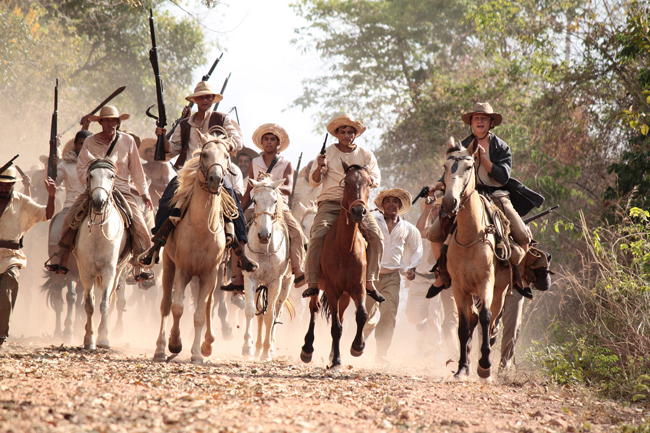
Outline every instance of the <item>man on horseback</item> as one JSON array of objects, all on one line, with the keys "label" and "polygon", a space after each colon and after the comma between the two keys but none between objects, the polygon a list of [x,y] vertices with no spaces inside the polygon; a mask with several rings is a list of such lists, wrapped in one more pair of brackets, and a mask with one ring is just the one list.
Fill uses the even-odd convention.
[{"label": "man on horseback", "polygon": [[0,173],[0,347],[8,336],[11,315],[15,304],[19,286],[20,269],[24,268],[26,264],[26,257],[22,251],[22,239],[27,231],[37,223],[48,220],[54,215],[54,199],[56,188],[54,181],[49,176],[45,180],[45,184],[48,194],[47,206],[38,205],[34,200],[14,190],[14,186],[17,179],[17,170],[13,167],[9,167]]},{"label": "man on horseback", "polygon": [[[364,132],[366,128],[362,121],[354,119],[348,113],[333,119],[327,126],[327,131],[338,139],[337,143],[327,147],[325,154],[319,155],[309,174],[311,187],[323,186],[318,198],[318,210],[312,227],[311,236],[306,258],[306,276],[308,287],[303,293],[303,297],[319,295],[318,285],[323,239],[333,223],[340,214],[344,188],[341,184],[345,177],[344,163],[364,167],[369,172],[373,182],[372,187],[378,187],[381,177],[375,156],[371,151],[354,144],[354,140]],[[378,281],[383,250],[381,231],[371,213],[367,212],[362,224],[362,233],[367,243],[367,265],[366,286],[367,294],[380,303],[386,299],[375,288],[374,282]]]},{"label": "man on horseback", "polygon": [[[271,180],[276,181],[283,179],[284,183],[279,188],[285,205],[283,209],[283,217],[288,229],[290,241],[290,256],[292,271],[295,277],[294,283],[297,288],[305,285],[304,273],[302,265],[304,259],[303,236],[301,228],[292,215],[288,205],[289,198],[293,185],[294,170],[290,161],[278,154],[289,147],[289,137],[285,130],[277,124],[268,123],[258,127],[252,137],[254,144],[263,151],[262,155],[252,160],[247,177],[261,182],[260,174],[267,173],[271,175]],[[252,192],[253,186],[249,183],[243,197],[242,207],[247,208],[252,198]],[[241,286],[232,283],[221,288],[228,291],[239,290],[244,291],[243,280]],[[245,214],[247,221],[253,214],[253,208],[248,208]]]},{"label": "man on horseback", "polygon": [[[542,196],[527,188],[520,182],[510,176],[512,168],[512,156],[510,148],[505,142],[494,134],[491,130],[502,123],[502,116],[494,111],[488,102],[476,104],[473,110],[462,115],[463,122],[471,127],[472,134],[462,141],[462,146],[466,148],[471,144],[474,139],[478,140],[479,159],[476,177],[477,189],[488,194],[510,222],[510,232],[515,242],[523,251],[524,255],[528,251],[532,236],[528,228],[524,223],[520,215],[526,215],[532,208],[541,206],[544,200]],[[427,298],[431,298],[450,286],[451,282],[446,267],[446,255],[448,234],[443,232],[443,218],[439,218],[431,227],[428,238],[431,243],[433,253],[438,263],[438,277],[427,294]],[[430,188],[430,194],[438,190],[444,190],[444,176],[435,185]]]},{"label": "man on horseback", "polygon": [[[131,191],[131,181],[136,188],[146,206],[153,210],[151,199],[148,193],[148,187],[134,138],[129,134],[118,131],[122,121],[130,118],[130,114],[120,114],[115,106],[106,105],[100,110],[99,115],[91,116],[90,121],[96,121],[102,126],[102,131],[85,139],[81,150],[77,158],[76,170],[78,178],[85,187],[88,185],[88,168],[95,159],[108,158],[116,165],[114,187],[123,198],[124,202],[118,205],[130,208],[123,210],[130,213],[131,224],[129,228],[133,242],[133,257],[131,262],[134,266],[135,278],[138,282],[149,280],[153,278],[153,272],[144,271],[139,273],[140,267],[137,261],[138,255],[145,251],[150,245],[147,227],[142,214]],[[54,264],[49,266],[50,270],[66,273],[66,251],[72,249],[78,229],[72,229],[70,225],[79,226],[70,220],[72,215],[79,220],[87,211],[90,194],[87,188],[76,199],[63,223],[59,245],[61,249],[58,254],[62,259],[58,266]]]},{"label": "man on horseback", "polygon": [[[406,214],[411,207],[411,194],[401,188],[393,188],[379,193],[374,202],[381,213],[376,220],[383,236],[383,256],[377,289],[386,299],[378,308],[373,308],[374,300],[368,300],[367,307],[371,313],[364,330],[366,337],[374,330],[377,343],[376,361],[385,362],[387,353],[391,343],[395,327],[399,301],[399,296],[401,281],[400,272],[404,274],[408,280],[412,281],[416,277],[415,268],[419,265],[423,255],[422,241],[419,230],[412,224],[399,217]],[[381,316],[378,321],[372,320],[378,309]]]},{"label": "man on horseback", "polygon": [[[170,158],[178,156],[174,166],[178,170],[183,167],[185,161],[191,159],[194,151],[203,147],[199,133],[207,134],[210,128],[217,126],[224,128],[227,137],[232,140],[234,147],[233,152],[239,151],[243,145],[243,141],[239,125],[228,114],[212,111],[212,104],[221,100],[223,96],[214,90],[208,82],[200,81],[196,87],[193,93],[185,99],[196,104],[197,112],[181,121],[169,140],[165,139],[165,150]],[[153,245],[145,255],[140,258],[140,263],[150,266],[176,224],[180,219],[180,209],[170,207],[169,202],[173,197],[178,186],[178,180],[176,176],[168,185],[159,202],[159,209],[156,215],[156,226],[153,230]],[[252,272],[256,270],[259,265],[246,257],[243,246],[247,241],[244,215],[237,195],[233,190],[233,186],[226,180],[224,187],[235,200],[240,214],[233,222],[226,218],[226,235],[231,244],[233,251],[240,259],[242,269]],[[157,127],[155,131],[156,135],[166,135],[166,129]]]}]

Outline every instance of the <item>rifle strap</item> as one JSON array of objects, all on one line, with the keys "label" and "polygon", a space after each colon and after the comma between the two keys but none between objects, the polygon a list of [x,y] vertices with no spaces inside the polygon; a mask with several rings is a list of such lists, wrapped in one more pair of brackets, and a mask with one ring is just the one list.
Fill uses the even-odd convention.
[{"label": "rifle strap", "polygon": [[266,172],[267,173],[271,173],[271,172],[277,163],[279,159],[277,153],[274,158],[271,162],[271,163],[268,168]]},{"label": "rifle strap", "polygon": [[110,145],[107,152],[105,156],[105,158],[109,158],[120,136],[120,132],[116,132],[116,135],[114,139]]}]

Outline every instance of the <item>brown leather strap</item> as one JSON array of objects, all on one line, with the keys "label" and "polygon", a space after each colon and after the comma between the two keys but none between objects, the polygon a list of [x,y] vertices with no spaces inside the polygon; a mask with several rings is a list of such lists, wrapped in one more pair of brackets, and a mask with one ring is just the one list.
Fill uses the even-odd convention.
[{"label": "brown leather strap", "polygon": [[[190,134],[192,126],[189,123],[189,118],[185,118],[180,122],[181,148],[180,152],[174,167],[177,171],[182,168],[187,158],[187,149],[189,145]],[[226,116],[226,114],[218,112],[212,112],[209,121],[209,128],[216,126],[223,126]]]},{"label": "brown leather strap", "polygon": [[20,250],[21,246],[19,242],[11,241],[0,240],[0,248],[3,248],[16,250]]}]

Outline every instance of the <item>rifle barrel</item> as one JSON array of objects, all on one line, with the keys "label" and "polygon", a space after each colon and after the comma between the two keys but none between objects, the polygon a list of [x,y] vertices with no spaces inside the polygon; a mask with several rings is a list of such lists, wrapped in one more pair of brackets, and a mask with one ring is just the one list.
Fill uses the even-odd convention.
[{"label": "rifle barrel", "polygon": [[328,136],[328,133],[326,133],[326,134],[321,151],[320,150],[320,155],[324,155],[326,152],[326,148]]},{"label": "rifle barrel", "polygon": [[[231,76],[231,74],[230,72],[228,76],[225,80],[221,90],[220,93],[222,98],[228,83]],[[220,101],[218,101],[215,105],[214,110],[212,111],[217,111]]]},{"label": "rifle barrel", "polygon": [[10,161],[9,161],[1,167],[0,168],[0,173],[2,173],[8,169],[19,156],[17,153]]}]

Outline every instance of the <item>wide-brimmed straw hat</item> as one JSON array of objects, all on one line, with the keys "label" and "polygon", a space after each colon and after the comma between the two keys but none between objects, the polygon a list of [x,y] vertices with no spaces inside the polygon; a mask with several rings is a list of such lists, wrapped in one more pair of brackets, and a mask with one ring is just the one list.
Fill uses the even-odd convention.
[{"label": "wide-brimmed straw hat", "polygon": [[237,153],[236,157],[238,158],[242,155],[250,156],[251,160],[259,156],[259,153],[248,147],[244,147]]},{"label": "wide-brimmed straw hat", "polygon": [[256,129],[252,137],[252,139],[255,145],[263,151],[262,139],[265,134],[270,133],[274,135],[279,139],[280,143],[278,149],[278,153],[283,151],[288,148],[290,141],[287,132],[280,126],[276,124],[272,123],[268,123],[262,125]]},{"label": "wide-brimmed straw hat", "polygon": [[354,119],[350,114],[344,114],[333,119],[327,126],[327,130],[330,134],[335,135],[337,129],[342,126],[350,126],[356,129],[357,133],[357,137],[361,135],[366,129],[365,124],[360,120]]},{"label": "wide-brimmed straw hat", "polygon": [[98,121],[102,119],[116,118],[122,121],[129,119],[131,115],[126,113],[120,114],[118,110],[115,106],[107,105],[102,107],[98,115],[94,115],[89,117],[89,121]]},{"label": "wide-brimmed straw hat", "polygon": [[216,91],[209,83],[205,81],[201,81],[196,86],[193,93],[185,98],[187,101],[197,103],[194,99],[195,97],[207,95],[215,95],[214,103],[221,101],[224,97]]},{"label": "wide-brimmed straw hat", "polygon": [[378,209],[383,212],[383,202],[384,198],[389,197],[395,197],[399,199],[402,205],[397,214],[402,215],[408,212],[412,205],[412,197],[410,193],[400,188],[392,188],[392,189],[381,191],[375,199],[374,202]]},{"label": "wide-brimmed straw hat", "polygon": [[151,138],[146,138],[141,141],[141,144],[139,148],[139,154],[142,159],[146,159],[145,156],[146,150],[150,149],[151,148],[155,148],[156,142],[157,144],[157,139]]},{"label": "wide-brimmed straw hat", "polygon": [[11,166],[4,171],[4,172],[0,173],[0,182],[3,183],[15,183],[17,180],[17,171],[15,167]]},{"label": "wide-brimmed straw hat", "polygon": [[494,121],[494,126],[496,127],[502,123],[502,117],[500,113],[495,112],[491,106],[488,102],[483,103],[477,102],[474,107],[473,110],[462,115],[463,122],[470,126],[471,120],[472,115],[477,114],[484,114],[490,116]]}]

